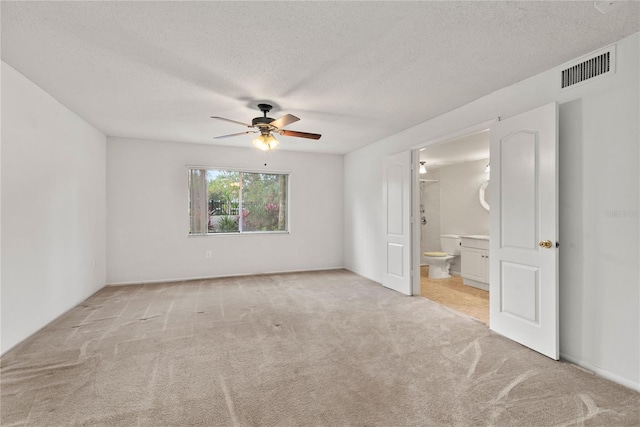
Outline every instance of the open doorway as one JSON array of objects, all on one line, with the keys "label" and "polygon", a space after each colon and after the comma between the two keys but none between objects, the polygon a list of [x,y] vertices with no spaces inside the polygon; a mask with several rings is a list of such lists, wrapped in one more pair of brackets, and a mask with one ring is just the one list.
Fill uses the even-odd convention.
[{"label": "open doorway", "polygon": [[482,130],[431,145],[419,150],[419,224],[420,246],[420,295],[489,325],[489,195],[490,191],[489,130]]},{"label": "open doorway", "polygon": [[[488,249],[472,247],[478,275],[483,280],[473,279],[477,282],[489,281],[489,305],[490,329],[555,360],[559,358],[558,213],[558,104],[553,102],[505,119],[486,122],[414,147],[411,156],[394,168],[386,167],[383,182],[398,191],[410,187],[411,197],[386,197],[385,222],[388,231],[402,231],[402,237],[410,233],[410,277],[404,277],[406,294],[421,295],[421,246],[420,232],[419,149],[434,146],[490,129],[490,168],[492,189],[487,185],[482,191],[492,194],[489,203],[491,231],[487,235],[478,235],[475,230],[461,232],[461,275],[465,280],[465,241],[487,242]],[[396,250],[391,240],[387,237],[386,265],[389,272],[405,272],[396,267],[404,259],[405,251]],[[402,219],[402,229],[388,219]],[[396,176],[402,176],[403,180],[392,180]],[[438,182],[443,186],[442,174]]]}]

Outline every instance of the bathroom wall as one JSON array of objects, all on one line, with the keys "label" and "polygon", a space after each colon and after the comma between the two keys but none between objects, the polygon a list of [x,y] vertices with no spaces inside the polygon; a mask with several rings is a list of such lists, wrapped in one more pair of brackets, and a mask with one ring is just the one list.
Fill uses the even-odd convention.
[{"label": "bathroom wall", "polygon": [[[477,161],[461,163],[430,170],[427,174],[422,174],[419,178],[436,180],[439,182],[421,182],[421,206],[424,207],[427,224],[421,226],[421,243],[422,251],[441,251],[440,234],[449,234],[465,235],[474,234],[489,234],[489,213],[483,209],[479,201],[479,188],[482,182],[490,177],[485,171],[489,158]],[[451,272],[460,274],[460,261],[458,257],[451,262]],[[424,256],[422,261],[424,265]]]},{"label": "bathroom wall", "polygon": [[[421,252],[441,251],[440,237],[441,231],[441,222],[440,213],[441,209],[440,198],[440,192],[439,171],[437,169],[429,171],[427,174],[421,174],[420,179],[432,180],[430,181],[420,181],[421,201],[421,208],[425,211],[420,215],[425,217],[427,223],[421,226]],[[420,264],[425,264],[424,258]]]},{"label": "bathroom wall", "polygon": [[478,234],[489,235],[489,214],[482,206],[479,201],[479,188],[483,181],[489,178],[489,174],[484,172],[490,159],[484,159],[479,161],[467,162],[444,167],[439,169],[441,197],[441,226],[442,234],[449,234],[468,235]]}]

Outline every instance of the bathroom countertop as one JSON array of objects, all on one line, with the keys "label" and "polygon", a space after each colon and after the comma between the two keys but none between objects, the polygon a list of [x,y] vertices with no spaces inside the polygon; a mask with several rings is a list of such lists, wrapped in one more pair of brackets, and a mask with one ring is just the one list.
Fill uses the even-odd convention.
[{"label": "bathroom countertop", "polygon": [[465,238],[475,239],[482,240],[489,240],[489,237],[491,236],[485,235],[463,235],[460,237]]}]

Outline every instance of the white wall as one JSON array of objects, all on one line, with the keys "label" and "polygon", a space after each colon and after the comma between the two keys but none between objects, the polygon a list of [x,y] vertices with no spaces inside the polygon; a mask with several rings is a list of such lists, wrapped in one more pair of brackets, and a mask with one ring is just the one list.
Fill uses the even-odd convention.
[{"label": "white wall", "polygon": [[441,230],[442,234],[472,235],[476,234],[489,235],[489,214],[482,206],[479,201],[479,186],[488,178],[488,174],[484,172],[489,159],[474,161],[443,167],[439,169],[441,197]]},{"label": "white wall", "polygon": [[2,336],[1,351],[4,352],[104,286],[106,277],[105,257],[106,191],[106,137],[8,65],[2,61],[2,140],[1,189],[2,207],[1,294]]},{"label": "white wall", "polygon": [[[640,36],[635,34],[617,43],[617,74],[560,93],[558,86],[558,69],[553,69],[479,99],[464,106],[345,156],[345,267],[381,283],[384,261],[383,244],[381,163],[385,156],[403,151],[499,116],[506,118],[556,100],[560,105],[560,348],[563,357],[633,388],[640,389],[640,254],[639,245],[640,219],[638,214],[640,190],[639,152]],[[369,212],[369,217],[364,221],[361,212]]]},{"label": "white wall", "polygon": [[[318,269],[343,267],[343,156],[298,153],[276,150],[267,154],[252,148],[218,147],[194,144],[114,138],[109,137],[107,147],[107,194],[108,205],[107,280],[110,284],[173,280],[245,274]],[[188,219],[187,164],[227,168],[290,172],[289,234],[220,235],[188,237]],[[212,251],[212,258],[206,258],[206,251]]]}]

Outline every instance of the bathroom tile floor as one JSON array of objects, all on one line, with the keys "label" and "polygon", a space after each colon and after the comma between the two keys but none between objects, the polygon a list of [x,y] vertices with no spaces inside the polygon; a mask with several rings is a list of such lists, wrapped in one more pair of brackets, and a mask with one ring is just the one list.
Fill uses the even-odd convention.
[{"label": "bathroom tile floor", "polygon": [[464,286],[462,277],[454,276],[448,279],[428,279],[428,266],[421,266],[421,296],[472,317],[488,325],[489,323],[489,292],[465,285]]}]

